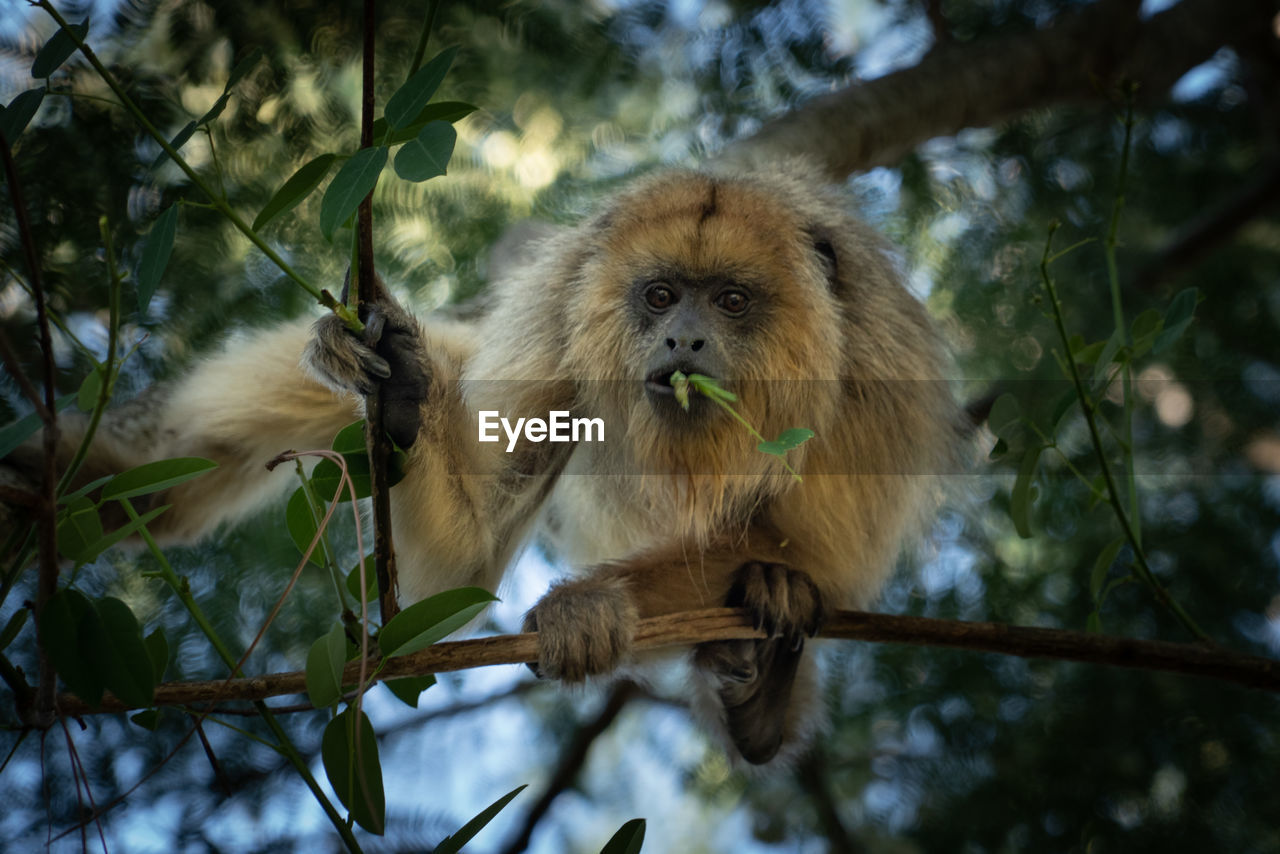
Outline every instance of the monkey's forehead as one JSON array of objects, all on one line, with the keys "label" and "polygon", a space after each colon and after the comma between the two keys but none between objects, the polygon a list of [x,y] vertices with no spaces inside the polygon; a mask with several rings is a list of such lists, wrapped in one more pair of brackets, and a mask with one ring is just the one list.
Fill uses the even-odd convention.
[{"label": "monkey's forehead", "polygon": [[713,177],[696,173],[683,173],[649,182],[620,201],[605,217],[605,250],[617,260],[674,265],[699,273],[712,274],[729,269],[753,270],[765,276],[791,269],[802,260],[801,253],[808,240],[805,220],[795,208],[785,200],[752,183]]}]

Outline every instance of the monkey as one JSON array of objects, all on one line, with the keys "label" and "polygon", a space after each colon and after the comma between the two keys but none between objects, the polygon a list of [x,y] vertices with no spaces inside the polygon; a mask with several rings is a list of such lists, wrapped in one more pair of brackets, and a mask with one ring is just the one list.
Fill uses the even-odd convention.
[{"label": "monkey", "polygon": [[[962,418],[946,381],[946,347],[923,305],[907,291],[888,242],[848,211],[845,197],[802,160],[742,171],[670,169],[637,179],[576,226],[544,234],[490,287],[485,310],[474,319],[418,318],[385,294],[367,305],[365,333],[351,333],[336,316],[281,325],[229,346],[143,405],[108,418],[93,447],[84,480],[149,459],[196,454],[219,462],[218,470],[154,498],[173,507],[151,525],[162,541],[193,541],[288,487],[287,475],[266,473],[261,464],[284,448],[325,447],[337,430],[361,415],[363,395],[379,387],[388,403],[388,430],[408,454],[404,477],[391,493],[402,602],[466,584],[495,589],[519,549],[536,539],[572,570],[528,611],[524,628],[538,631],[537,673],[572,683],[610,673],[632,662],[636,624],[641,618],[722,605],[745,608],[765,638],[699,643],[691,653],[700,708],[732,752],[754,766],[795,754],[820,726],[814,658],[804,648],[832,609],[870,606],[904,546],[919,534],[936,504],[939,477],[955,463]],[[605,441],[479,442],[480,412],[530,418],[558,411],[600,419]],[[671,380],[675,371],[712,377],[737,396],[736,412],[765,437],[802,426],[816,435],[786,457],[796,477],[729,413],[697,393],[682,406]],[[61,440],[70,449],[78,439],[74,426]]]}]

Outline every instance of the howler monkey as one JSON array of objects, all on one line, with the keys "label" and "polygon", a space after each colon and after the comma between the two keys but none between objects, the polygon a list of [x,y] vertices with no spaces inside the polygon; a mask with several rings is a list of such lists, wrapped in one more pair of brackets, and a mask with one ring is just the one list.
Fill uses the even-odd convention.
[{"label": "howler monkey", "polygon": [[[466,584],[495,588],[518,547],[538,535],[578,573],[555,585],[529,612],[525,625],[539,632],[539,670],[568,681],[608,672],[628,660],[638,618],[726,604],[745,607],[770,636],[766,640],[702,643],[692,657],[712,715],[747,762],[762,763],[805,737],[816,701],[792,691],[814,680],[803,638],[818,631],[828,608],[867,606],[877,594],[903,541],[914,534],[956,444],[958,413],[945,382],[943,348],[922,306],[905,289],[883,240],[845,212],[845,200],[800,164],[746,173],[670,171],[637,181],[590,218],[529,248],[530,261],[491,285],[488,310],[471,323],[415,317],[387,300],[373,306],[366,338],[349,333],[336,317],[275,328],[227,348],[145,403],[121,408],[100,431],[85,478],[165,456],[200,455],[219,461],[220,468],[163,496],[173,507],[152,525],[171,540],[192,540],[289,485],[288,472],[267,473],[262,464],[283,449],[326,446],[338,429],[360,415],[361,394],[380,384],[391,403],[391,431],[409,453],[406,475],[391,493],[403,601]],[[788,456],[800,483],[740,423],[707,399],[694,394],[687,410],[677,402],[670,376],[676,371],[709,375],[738,396],[737,412],[767,438],[797,426],[817,435]],[[603,441],[479,441],[480,412],[499,413],[511,423],[560,411],[603,422]],[[63,441],[74,448],[74,424]]]}]

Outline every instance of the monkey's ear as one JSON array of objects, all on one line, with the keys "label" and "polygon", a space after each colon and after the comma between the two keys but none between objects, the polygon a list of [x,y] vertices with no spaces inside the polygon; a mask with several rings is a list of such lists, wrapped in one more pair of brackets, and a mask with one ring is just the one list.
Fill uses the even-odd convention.
[{"label": "monkey's ear", "polygon": [[838,275],[839,271],[837,255],[833,242],[823,232],[812,228],[809,233],[814,251],[820,263],[829,288],[834,294],[838,289]]}]

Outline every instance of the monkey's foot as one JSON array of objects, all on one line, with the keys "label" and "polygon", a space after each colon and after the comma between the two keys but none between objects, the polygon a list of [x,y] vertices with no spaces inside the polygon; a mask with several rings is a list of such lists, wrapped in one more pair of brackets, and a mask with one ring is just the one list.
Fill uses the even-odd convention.
[{"label": "monkey's foot", "polygon": [[588,578],[562,582],[552,587],[524,618],[524,631],[538,631],[539,658],[535,672],[539,675],[570,681],[581,681],[589,676],[612,671],[628,657],[631,651],[638,615],[633,601],[620,578]]},{"label": "monkey's foot", "polygon": [[798,646],[783,637],[766,640],[737,640],[705,642],[695,648],[694,663],[714,678],[724,726],[730,739],[744,759],[753,764],[763,764],[776,756],[788,734],[792,690],[802,655],[802,641]]},{"label": "monkey's foot", "polygon": [[820,591],[806,573],[792,569],[782,564],[753,561],[740,566],[726,600],[728,607],[745,607],[749,612],[757,629],[763,629],[769,637],[786,640],[797,653],[802,647],[805,635],[812,636],[817,634],[825,618],[825,609]]}]

